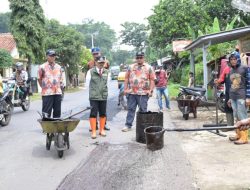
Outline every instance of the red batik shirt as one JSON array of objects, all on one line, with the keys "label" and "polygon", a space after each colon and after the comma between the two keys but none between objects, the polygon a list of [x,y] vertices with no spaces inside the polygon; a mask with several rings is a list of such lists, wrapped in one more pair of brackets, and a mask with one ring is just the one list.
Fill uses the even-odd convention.
[{"label": "red batik shirt", "polygon": [[62,73],[61,66],[55,63],[53,64],[52,65],[47,62],[41,65],[40,66],[38,72],[38,79],[41,79],[42,81],[42,96],[44,96],[62,94],[61,88],[62,78]]},{"label": "red batik shirt", "polygon": [[154,72],[152,68],[149,64],[145,63],[144,62],[141,66],[136,63],[134,64],[132,64],[128,69],[126,77],[128,78],[128,84],[129,94],[146,95],[147,95],[150,90],[150,84],[151,80],[155,78],[155,76]]}]

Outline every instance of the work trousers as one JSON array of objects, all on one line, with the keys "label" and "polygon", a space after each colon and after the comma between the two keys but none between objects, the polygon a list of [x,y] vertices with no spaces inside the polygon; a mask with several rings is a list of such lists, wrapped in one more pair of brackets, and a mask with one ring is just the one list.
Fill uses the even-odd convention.
[{"label": "work trousers", "polygon": [[49,95],[47,96],[42,96],[42,111],[43,113],[47,113],[49,117],[51,117],[52,109],[53,111],[53,118],[60,118],[61,116],[61,95]]},{"label": "work trousers", "polygon": [[102,117],[106,117],[106,109],[107,101],[105,100],[90,100],[90,106],[92,107],[91,110],[90,114],[90,118],[97,118],[98,113],[99,111],[99,116]]},{"label": "work trousers", "polygon": [[128,127],[132,127],[132,123],[133,123],[137,106],[139,107],[139,111],[142,112],[147,112],[147,105],[149,97],[146,95],[141,95],[129,94],[128,97],[127,105],[128,109],[126,120],[125,126],[126,125]]}]

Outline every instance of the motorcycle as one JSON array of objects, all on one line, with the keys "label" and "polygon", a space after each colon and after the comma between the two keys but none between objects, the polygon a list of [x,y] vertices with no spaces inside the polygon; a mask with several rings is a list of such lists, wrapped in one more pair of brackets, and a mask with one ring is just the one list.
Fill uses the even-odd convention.
[{"label": "motorcycle", "polygon": [[215,85],[214,81],[217,77],[218,76],[218,72],[216,71],[212,71],[212,78],[210,82],[209,81],[208,86],[210,86],[210,87],[215,89],[214,92],[214,101],[217,102],[218,106],[218,108],[221,112],[225,113],[225,103],[226,97],[225,92],[225,88],[224,84],[216,85]]},{"label": "motorcycle", "polygon": [[7,126],[9,123],[10,122],[13,110],[13,105],[11,101],[11,94],[12,94],[9,88],[5,86],[4,91],[2,95],[0,95],[0,125],[3,126]]},{"label": "motorcycle", "polygon": [[[11,101],[14,107],[20,107],[24,110],[22,111],[28,111],[30,106],[30,99],[29,94],[28,92],[25,99],[23,99],[24,93],[19,85],[17,85],[15,80],[9,80],[7,83],[10,90],[12,94],[12,96],[10,97],[12,97]],[[28,86],[29,85],[29,81],[27,81]]]},{"label": "motorcycle", "polygon": [[197,99],[197,98],[202,102],[207,102],[207,99],[205,95],[206,93],[206,89],[202,88],[200,88],[194,87],[196,88],[190,87],[180,86],[179,91],[180,89],[180,94],[179,92],[178,97],[185,96],[183,97],[188,96],[193,96],[193,99]]},{"label": "motorcycle", "polygon": [[120,83],[122,84],[119,84],[119,89],[118,102],[118,106],[120,106],[120,104],[123,108],[123,109],[127,110],[127,98],[124,94],[124,83]]}]

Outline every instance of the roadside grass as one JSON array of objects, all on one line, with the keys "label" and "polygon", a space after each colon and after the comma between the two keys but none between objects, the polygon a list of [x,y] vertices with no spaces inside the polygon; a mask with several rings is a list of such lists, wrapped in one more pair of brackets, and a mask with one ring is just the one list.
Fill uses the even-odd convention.
[{"label": "roadside grass", "polygon": [[[32,97],[31,95],[30,97],[31,101],[41,100],[41,94],[39,93],[33,93]],[[66,90],[65,89],[65,93],[73,93],[81,90],[81,88],[79,87],[75,87],[77,88],[70,88]]]},{"label": "roadside grass", "polygon": [[41,100],[41,94],[39,93],[34,93],[32,94],[34,95],[30,96],[30,100],[32,101]]},{"label": "roadside grass", "polygon": [[169,83],[167,87],[168,87],[168,89],[169,95],[171,100],[175,100],[175,99],[179,93],[179,90],[180,84],[174,83]]},{"label": "roadside grass", "polygon": [[82,88],[78,87],[75,88],[72,87],[65,90],[66,93],[72,93],[82,90],[80,89]]}]

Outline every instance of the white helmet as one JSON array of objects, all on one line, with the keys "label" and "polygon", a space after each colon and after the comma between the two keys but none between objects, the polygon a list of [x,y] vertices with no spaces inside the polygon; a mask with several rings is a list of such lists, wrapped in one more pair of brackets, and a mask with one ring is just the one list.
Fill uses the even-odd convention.
[{"label": "white helmet", "polygon": [[23,63],[19,62],[18,61],[15,65],[17,70],[22,70],[23,68]]}]

